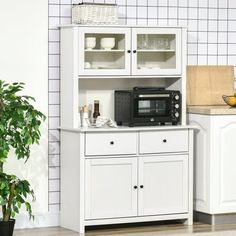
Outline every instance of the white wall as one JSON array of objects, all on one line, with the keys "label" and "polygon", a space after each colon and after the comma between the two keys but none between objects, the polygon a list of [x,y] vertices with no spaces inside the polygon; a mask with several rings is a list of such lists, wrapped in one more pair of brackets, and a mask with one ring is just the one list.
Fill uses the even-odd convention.
[{"label": "white wall", "polygon": [[[19,1],[15,0],[12,1],[0,0],[0,78],[8,82],[19,81],[26,83],[25,94],[30,95],[36,98],[35,106],[46,115],[48,115],[48,0],[23,0]],[[42,136],[40,146],[36,146],[32,148],[32,154],[30,160],[25,166],[22,161],[20,165],[13,157],[7,165],[8,171],[14,173],[16,170],[17,175],[28,179],[34,188],[37,200],[34,204],[34,212],[36,216],[43,214],[48,211],[48,126],[46,121],[42,128]],[[20,227],[28,226],[28,220],[24,224],[22,220]],[[40,225],[36,218],[36,224]]]}]

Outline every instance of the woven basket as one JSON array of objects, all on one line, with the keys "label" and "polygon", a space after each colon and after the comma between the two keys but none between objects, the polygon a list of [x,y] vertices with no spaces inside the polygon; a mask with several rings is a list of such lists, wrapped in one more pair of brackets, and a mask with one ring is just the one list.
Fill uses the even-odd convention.
[{"label": "woven basket", "polygon": [[72,6],[72,23],[79,24],[118,24],[118,8],[116,4],[103,4],[87,3],[83,3],[81,4],[77,4]]}]

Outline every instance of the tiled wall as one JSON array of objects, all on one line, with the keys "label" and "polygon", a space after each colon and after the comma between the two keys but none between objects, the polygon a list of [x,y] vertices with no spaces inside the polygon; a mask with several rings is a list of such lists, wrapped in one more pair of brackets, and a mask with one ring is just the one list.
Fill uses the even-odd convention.
[{"label": "tiled wall", "polygon": [[[120,23],[125,24],[142,24],[175,25],[188,26],[188,46],[187,63],[194,65],[198,64],[207,65],[217,65],[219,64],[236,66],[236,0],[142,0],[98,0],[92,1],[87,0],[86,2],[107,3],[116,3],[119,7],[119,13]],[[60,123],[60,101],[59,97],[60,93],[60,88],[59,84],[60,76],[59,70],[60,56],[59,44],[60,40],[58,25],[63,24],[67,24],[71,22],[71,4],[82,2],[77,0],[49,0],[49,211],[58,211],[60,206],[60,190],[59,186],[60,178],[60,170],[59,133],[57,129]]]}]

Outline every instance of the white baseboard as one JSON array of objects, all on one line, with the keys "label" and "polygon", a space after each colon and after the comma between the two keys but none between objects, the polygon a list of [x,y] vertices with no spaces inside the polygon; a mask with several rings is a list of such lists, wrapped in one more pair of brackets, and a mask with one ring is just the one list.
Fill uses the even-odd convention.
[{"label": "white baseboard", "polygon": [[55,213],[45,212],[47,213],[35,215],[35,219],[33,220],[29,220],[29,216],[28,215],[24,215],[22,214],[17,216],[16,218],[15,229],[32,228],[46,227],[59,226],[60,224],[60,213]]}]

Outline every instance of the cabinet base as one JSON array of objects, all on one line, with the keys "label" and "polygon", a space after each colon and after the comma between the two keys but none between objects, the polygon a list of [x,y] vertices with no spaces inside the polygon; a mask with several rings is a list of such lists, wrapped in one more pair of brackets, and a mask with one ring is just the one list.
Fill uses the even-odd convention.
[{"label": "cabinet base", "polygon": [[213,215],[201,212],[194,211],[194,221],[196,221],[204,223],[213,225],[226,224],[235,224],[236,222],[236,213],[220,214],[215,214]]}]

